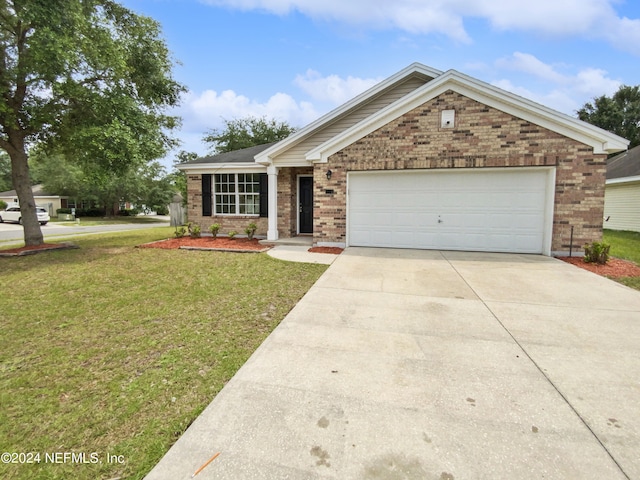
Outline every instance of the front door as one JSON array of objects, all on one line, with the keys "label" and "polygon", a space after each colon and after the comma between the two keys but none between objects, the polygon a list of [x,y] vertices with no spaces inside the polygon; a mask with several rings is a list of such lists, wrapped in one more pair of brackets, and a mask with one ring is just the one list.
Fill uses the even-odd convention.
[{"label": "front door", "polygon": [[299,193],[298,197],[299,203],[298,209],[299,213],[298,221],[299,229],[299,233],[313,233],[313,177],[299,177]]}]

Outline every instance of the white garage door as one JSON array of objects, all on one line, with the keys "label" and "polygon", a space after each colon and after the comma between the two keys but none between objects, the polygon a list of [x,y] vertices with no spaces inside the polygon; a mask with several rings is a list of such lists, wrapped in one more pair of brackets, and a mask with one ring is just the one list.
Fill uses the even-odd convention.
[{"label": "white garage door", "polygon": [[539,253],[549,254],[553,198],[553,169],[545,168],[531,169],[519,168],[515,169],[481,169],[381,172],[350,172],[348,179],[348,244],[352,246],[365,246],[500,252]]}]

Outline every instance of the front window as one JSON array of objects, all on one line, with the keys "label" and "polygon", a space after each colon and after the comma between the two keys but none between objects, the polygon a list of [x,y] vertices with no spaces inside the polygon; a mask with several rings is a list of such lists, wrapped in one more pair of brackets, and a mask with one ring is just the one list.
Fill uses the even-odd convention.
[{"label": "front window", "polygon": [[260,176],[257,174],[215,174],[215,214],[223,214],[258,215],[260,203]]}]

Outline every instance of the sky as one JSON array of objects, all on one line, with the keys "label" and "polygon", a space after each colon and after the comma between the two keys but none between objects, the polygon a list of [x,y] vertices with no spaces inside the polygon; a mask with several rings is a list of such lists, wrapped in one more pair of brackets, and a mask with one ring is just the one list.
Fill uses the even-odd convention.
[{"label": "sky", "polygon": [[300,128],[416,61],[442,71],[453,69],[572,116],[587,102],[600,95],[611,95],[622,85],[640,85],[640,1],[632,0],[120,0],[125,7],[160,22],[165,40],[175,62],[174,78],[188,88],[180,105],[169,113],[182,117],[182,128],[175,133],[182,145],[162,160],[169,170],[179,149],[205,156],[209,148],[201,139],[208,130],[224,128],[224,121],[253,116],[283,121]]}]

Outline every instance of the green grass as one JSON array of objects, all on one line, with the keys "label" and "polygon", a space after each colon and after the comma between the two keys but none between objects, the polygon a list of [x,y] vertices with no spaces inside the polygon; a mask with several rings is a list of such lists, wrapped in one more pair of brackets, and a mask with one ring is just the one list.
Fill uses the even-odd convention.
[{"label": "green grass", "polygon": [[[82,226],[95,226],[117,224],[139,224],[160,223],[164,221],[155,217],[138,216],[132,217],[126,217],[108,217],[104,218],[96,217],[83,217],[79,218],[79,224]],[[59,221],[56,217],[52,217],[50,222],[61,225],[78,225],[78,222],[74,221]]]},{"label": "green grass", "polygon": [[[615,257],[632,261],[640,265],[640,232],[604,230],[603,241],[611,245],[610,254]],[[640,277],[629,277],[625,278],[620,278],[615,280],[630,287],[640,290]]]},{"label": "green grass", "polygon": [[[81,249],[49,252],[24,257],[0,258],[3,284],[0,339],[0,452],[40,452],[40,464],[0,464],[0,479],[80,479],[143,478],[327,267],[319,265],[283,262],[265,255],[133,248],[139,244],[171,236],[171,227],[147,230],[78,238],[75,242]],[[101,464],[45,463],[45,452],[84,452],[88,462],[95,451]],[[123,456],[124,464],[106,462],[106,454]]]}]

